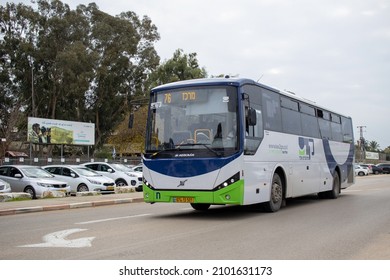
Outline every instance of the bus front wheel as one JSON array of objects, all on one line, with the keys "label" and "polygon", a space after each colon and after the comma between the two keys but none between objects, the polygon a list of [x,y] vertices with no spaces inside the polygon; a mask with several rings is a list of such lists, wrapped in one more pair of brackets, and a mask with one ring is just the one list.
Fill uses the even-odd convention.
[{"label": "bus front wheel", "polygon": [[270,200],[264,204],[266,212],[274,212],[278,211],[281,207],[283,202],[283,183],[281,178],[279,174],[275,173],[272,180],[271,189]]},{"label": "bus front wheel", "polygon": [[199,211],[205,211],[209,209],[210,205],[211,204],[195,203],[191,203],[192,208]]}]

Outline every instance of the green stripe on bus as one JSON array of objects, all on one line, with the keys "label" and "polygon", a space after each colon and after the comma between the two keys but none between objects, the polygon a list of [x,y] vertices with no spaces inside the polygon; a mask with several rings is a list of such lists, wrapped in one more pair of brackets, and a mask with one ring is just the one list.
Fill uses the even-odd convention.
[{"label": "green stripe on bus", "polygon": [[193,203],[221,204],[230,204],[243,205],[244,187],[244,180],[240,180],[226,187],[216,191],[199,191],[167,190],[153,190],[144,184],[143,185],[144,201],[149,203],[160,202],[167,202],[171,203],[179,200],[184,202],[188,202],[192,201],[191,198],[193,198]]}]

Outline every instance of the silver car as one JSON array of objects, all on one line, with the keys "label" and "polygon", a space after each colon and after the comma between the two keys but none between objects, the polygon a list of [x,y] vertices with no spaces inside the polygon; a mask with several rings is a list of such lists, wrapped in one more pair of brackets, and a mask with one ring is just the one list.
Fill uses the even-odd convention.
[{"label": "silver car", "polygon": [[128,168],[122,164],[111,163],[101,162],[91,162],[82,164],[80,165],[85,166],[95,171],[100,174],[108,177],[113,179],[118,187],[123,186],[130,186],[135,187],[137,191],[142,185],[142,173],[133,171]]},{"label": "silver car", "polygon": [[71,194],[70,193],[70,186],[65,182],[55,180],[53,175],[46,171],[40,168],[35,166],[21,165],[10,165],[6,166],[0,166],[0,179],[9,183],[13,192],[25,192],[30,194],[34,198],[42,197],[45,192],[52,191],[56,191],[63,192],[67,195]]},{"label": "silver car", "polygon": [[0,179],[0,193],[10,193],[11,191],[11,189],[10,184]]},{"label": "silver car", "polygon": [[42,167],[42,168],[54,175],[58,179],[66,182],[70,185],[72,193],[81,192],[91,191],[108,192],[115,192],[115,184],[114,180],[105,176],[101,175],[90,169],[84,166],[76,165],[50,165]]}]

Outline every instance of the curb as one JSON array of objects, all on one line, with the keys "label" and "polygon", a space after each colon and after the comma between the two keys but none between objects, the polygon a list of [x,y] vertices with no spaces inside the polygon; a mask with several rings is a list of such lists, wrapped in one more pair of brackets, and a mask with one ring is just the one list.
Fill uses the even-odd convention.
[{"label": "curb", "polygon": [[31,207],[19,208],[0,210],[0,216],[29,213],[45,211],[64,210],[91,207],[105,206],[110,205],[130,203],[135,203],[144,202],[144,198],[129,198],[125,199],[121,199],[105,200],[99,201],[83,202],[63,204],[43,206],[37,206]]}]

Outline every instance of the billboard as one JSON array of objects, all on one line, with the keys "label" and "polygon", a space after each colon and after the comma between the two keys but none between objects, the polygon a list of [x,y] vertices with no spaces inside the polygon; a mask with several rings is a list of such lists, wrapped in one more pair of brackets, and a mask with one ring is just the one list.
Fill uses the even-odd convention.
[{"label": "billboard", "polygon": [[90,123],[76,122],[61,120],[28,117],[28,126],[27,141],[34,143],[47,144],[57,144],[80,145],[95,145],[95,123]]},{"label": "billboard", "polygon": [[374,152],[370,152],[366,151],[366,159],[380,160],[379,159],[379,153]]}]

